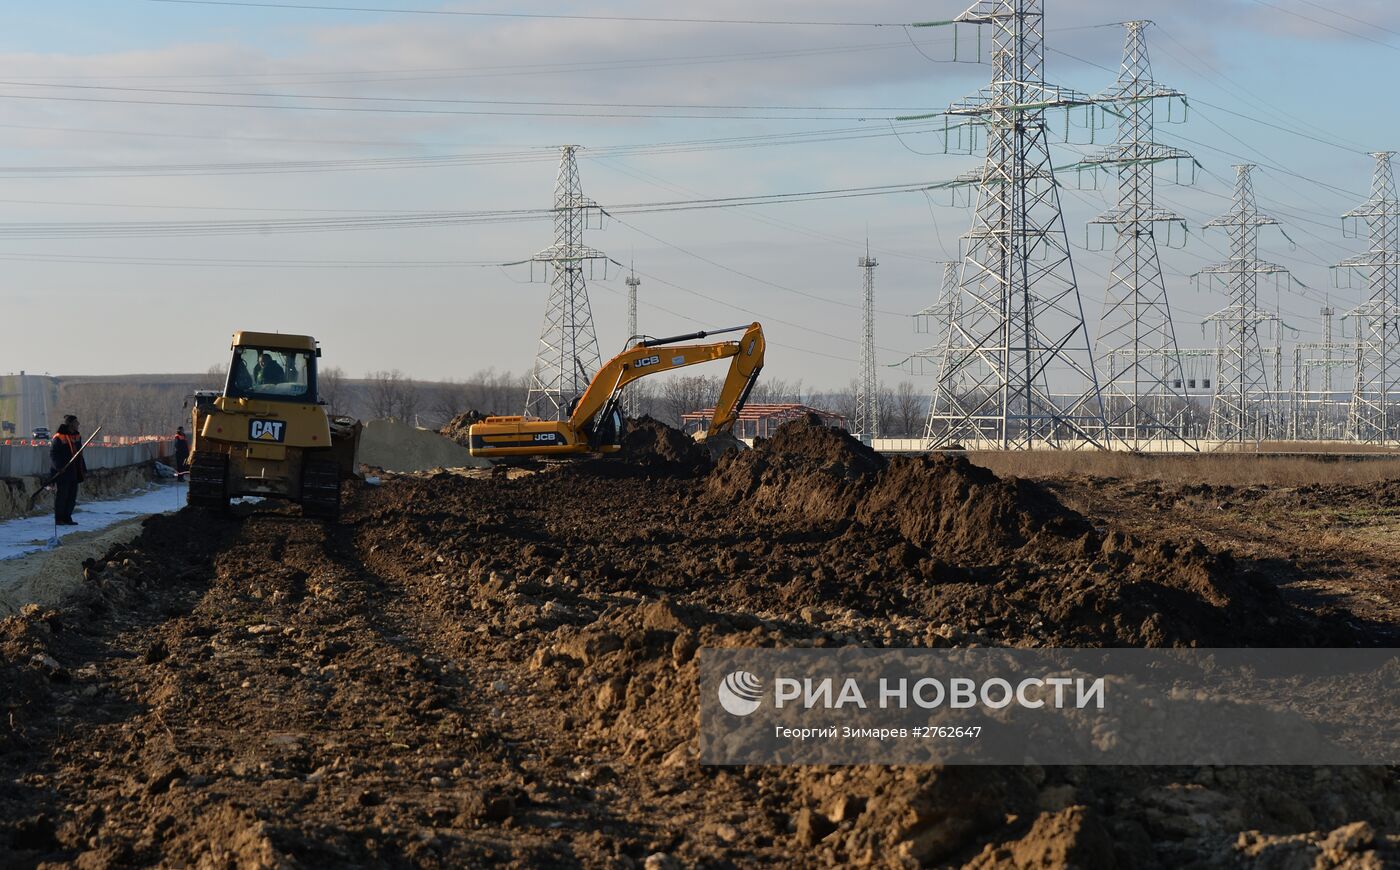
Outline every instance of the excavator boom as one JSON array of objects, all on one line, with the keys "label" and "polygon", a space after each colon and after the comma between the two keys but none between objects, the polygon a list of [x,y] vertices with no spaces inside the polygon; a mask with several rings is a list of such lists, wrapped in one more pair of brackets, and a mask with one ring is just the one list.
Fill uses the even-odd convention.
[{"label": "excavator boom", "polygon": [[[761,325],[755,322],[748,326],[642,341],[607,362],[594,376],[566,421],[531,420],[523,417],[490,417],[470,429],[471,452],[479,456],[518,456],[602,452],[614,452],[619,449],[622,430],[616,409],[622,389],[636,379],[701,363],[725,359],[732,360],[706,437],[731,430],[763,365],[766,346]],[[698,344],[679,343],[743,329],[740,340]]]}]

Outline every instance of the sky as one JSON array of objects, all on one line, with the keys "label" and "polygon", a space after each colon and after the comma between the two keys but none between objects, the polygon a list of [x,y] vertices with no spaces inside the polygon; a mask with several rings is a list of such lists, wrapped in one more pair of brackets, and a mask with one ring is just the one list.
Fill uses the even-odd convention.
[{"label": "sky", "polygon": [[[971,223],[966,199],[906,190],[980,167],[980,156],[944,146],[943,122],[895,119],[942,110],[987,84],[974,27],[954,29],[900,25],[954,18],[966,2],[738,0],[564,3],[315,0],[279,5],[113,0],[53,0],[10,8],[0,38],[0,283],[7,319],[0,371],[105,374],[202,371],[225,360],[228,335],[238,329],[311,333],[323,343],[324,361],[354,376],[393,368],[422,379],[463,379],[485,370],[524,372],[532,366],[549,287],[520,262],[554,242],[549,216],[562,144],[577,144],[583,192],[615,215],[584,239],[638,276],[640,330],[655,336],[761,320],[770,342],[765,376],[820,388],[846,385],[858,372],[863,253],[876,257],[876,334],[883,381],[910,377],[897,364],[931,342],[910,315],[936,301],[942,269]],[[1347,310],[1364,292],[1327,267],[1365,248],[1342,232],[1341,214],[1367,198],[1374,151],[1400,147],[1400,126],[1384,86],[1400,72],[1400,4],[1359,0],[1335,12],[1320,0],[1046,0],[1047,79],[1091,94],[1106,89],[1118,71],[1124,18],[1153,18],[1148,35],[1155,79],[1188,95],[1190,111],[1158,125],[1158,141],[1193,151],[1201,167],[1194,185],[1159,183],[1157,205],[1185,216],[1191,232],[1162,254],[1179,343],[1206,347],[1200,320],[1229,301],[1189,275],[1228,254],[1224,235],[1201,225],[1228,209],[1235,163],[1255,162],[1258,204],[1282,224],[1261,233],[1261,256],[1290,268],[1300,283],[1261,288],[1261,304],[1281,310],[1289,343],[1321,340],[1320,307]],[[1113,242],[1085,225],[1114,201],[1113,180],[1063,177],[1063,213],[1090,335],[1096,335]],[[596,271],[588,286],[603,359],[624,347],[626,270],[611,264]],[[1051,116],[1056,164],[1069,164],[1114,136],[1060,112]],[[891,186],[893,194],[696,209],[696,201]],[[688,208],[637,211],[636,205],[685,201]],[[508,221],[463,214],[509,211]]]}]

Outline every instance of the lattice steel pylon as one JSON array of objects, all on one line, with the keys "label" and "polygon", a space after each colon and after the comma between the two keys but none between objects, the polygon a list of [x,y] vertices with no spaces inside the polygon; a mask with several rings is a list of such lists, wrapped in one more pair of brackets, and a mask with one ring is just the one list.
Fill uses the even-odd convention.
[{"label": "lattice steel pylon", "polygon": [[593,374],[601,364],[584,272],[585,267],[606,258],[604,254],[583,244],[583,232],[595,216],[600,222],[601,212],[596,203],[584,196],[581,189],[576,159],[577,146],[563,146],[554,199],[555,244],[535,255],[531,261],[545,264],[550,276],[551,287],[525,407],[525,415],[543,419],[562,419],[568,415],[572,401],[583,393]]},{"label": "lattice steel pylon", "polygon": [[1400,439],[1400,336],[1400,224],[1400,209],[1392,168],[1393,152],[1374,152],[1375,165],[1370,200],[1343,215],[1344,220],[1365,221],[1369,230],[1370,248],[1367,253],[1349,259],[1338,265],[1363,273],[1367,283],[1368,299],[1346,316],[1355,318],[1358,349],[1354,384],[1349,407],[1347,431],[1349,438],[1366,443],[1393,443]]},{"label": "lattice steel pylon", "polygon": [[[1043,0],[981,0],[957,18],[958,22],[988,25],[992,32],[992,83],[976,95],[950,107],[949,114],[976,118],[986,129],[986,156],[982,172],[972,178],[979,186],[973,228],[964,236],[960,283],[962,313],[950,327],[928,417],[926,436],[930,449],[952,444],[1008,449],[1106,442],[1108,430],[1068,243],[1047,137],[1045,110],[1091,103],[1088,97],[1045,84]],[[1088,388],[1062,405],[1051,394],[1049,380],[1052,370],[1058,379],[1077,379]]]},{"label": "lattice steel pylon", "polygon": [[[1337,310],[1329,304],[1320,309],[1323,324],[1321,342],[1298,343],[1294,345],[1292,386],[1289,394],[1291,407],[1289,423],[1289,437],[1294,440],[1317,440],[1344,437],[1349,405],[1347,399],[1340,399],[1336,384],[1338,370],[1354,369],[1357,355],[1357,343],[1337,340],[1336,321]],[[1321,384],[1314,384],[1313,372],[1321,370]]]},{"label": "lattice steel pylon", "polygon": [[1155,103],[1163,99],[1185,99],[1181,93],[1153,81],[1145,34],[1149,21],[1127,21],[1123,59],[1117,82],[1097,98],[1114,107],[1120,118],[1116,143],[1081,165],[1116,169],[1118,178],[1117,205],[1090,222],[1115,228],[1117,239],[1095,351],[1110,431],[1138,450],[1147,439],[1179,440],[1195,446],[1186,434],[1191,412],[1155,234],[1158,224],[1186,224],[1183,218],[1154,205],[1156,165],[1169,161],[1193,159],[1188,152],[1153,142]]},{"label": "lattice steel pylon", "polygon": [[[628,318],[627,331],[629,343],[639,337],[637,317],[637,297],[640,281],[633,271],[625,280],[627,288],[627,314]],[[635,388],[624,392],[622,401],[624,414],[629,418],[636,418],[639,414],[640,405],[638,392]]]},{"label": "lattice steel pylon", "polygon": [[1257,259],[1259,228],[1278,224],[1277,220],[1258,211],[1255,201],[1251,163],[1234,166],[1237,174],[1232,210],[1204,225],[1208,228],[1226,228],[1231,242],[1230,260],[1203,268],[1196,274],[1210,276],[1224,282],[1232,303],[1206,319],[1215,324],[1219,364],[1207,428],[1207,439],[1223,442],[1263,439],[1268,428],[1277,424],[1279,412],[1275,391],[1270,391],[1259,336],[1260,323],[1278,323],[1278,314],[1258,308],[1258,279],[1261,274],[1287,274],[1285,267]]},{"label": "lattice steel pylon", "polygon": [[874,315],[874,270],[879,261],[869,256],[868,243],[866,254],[858,259],[858,265],[863,271],[863,329],[861,347],[861,368],[857,385],[854,431],[859,435],[875,438],[879,437],[879,390],[876,369],[876,357]]},{"label": "lattice steel pylon", "polygon": [[[911,355],[906,361],[912,374],[938,373],[945,365],[945,354],[950,347],[949,334],[955,324],[961,317],[962,292],[959,283],[959,263],[952,261],[942,262],[942,278],[936,302],[913,314],[916,333],[930,333],[936,336],[935,344]],[[961,392],[960,388],[953,392]]]}]

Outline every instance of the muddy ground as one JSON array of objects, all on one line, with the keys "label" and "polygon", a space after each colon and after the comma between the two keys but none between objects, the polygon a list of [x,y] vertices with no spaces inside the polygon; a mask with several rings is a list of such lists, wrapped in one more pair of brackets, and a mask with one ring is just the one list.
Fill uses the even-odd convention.
[{"label": "muddy ground", "polygon": [[148,520],[142,537],[86,567],[85,589],[63,606],[1,621],[0,865],[268,867],[677,866],[1380,867],[1400,861],[1400,785],[1392,768],[707,768],[696,764],[696,649],[707,645],[895,646],[1394,645],[1400,553],[1379,529],[1400,517],[1400,487],[1233,490],[1069,477],[1041,483],[1001,478],[960,458],[881,458],[836,432],[795,422],[756,449],[711,461],[673,433],[641,426],[620,457],[531,468],[386,477],[382,486],[347,486],[347,514],[339,524],[311,523],[276,505],[240,506],[227,518],[188,511]]}]

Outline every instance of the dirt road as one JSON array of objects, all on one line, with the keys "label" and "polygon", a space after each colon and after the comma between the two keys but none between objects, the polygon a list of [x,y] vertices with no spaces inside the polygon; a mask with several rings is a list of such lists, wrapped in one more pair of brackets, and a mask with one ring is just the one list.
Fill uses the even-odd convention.
[{"label": "dirt road", "polygon": [[[10,722],[0,743],[0,857],[4,866],[370,867],[792,865],[1148,866],[1378,866],[1400,858],[1400,786],[1393,771],[1379,768],[703,768],[695,762],[695,652],[701,645],[944,646],[972,642],[1023,645],[1337,645],[1387,643],[1395,626],[1385,607],[1354,614],[1345,596],[1305,596],[1328,539],[1297,541],[1274,562],[1233,555],[1194,528],[1151,526],[1146,502],[1125,497],[1117,517],[1084,517],[1039,484],[1002,480],[957,458],[885,461],[832,432],[794,424],[760,449],[722,460],[716,469],[666,431],[647,433],[621,461],[585,463],[525,475],[484,472],[394,478],[348,493],[348,514],[338,526],[305,521],[288,509],[242,506],[229,518],[185,512],[148,521],[143,537],[90,567],[84,593],[66,606],[0,622],[1,682]],[[1377,550],[1373,571],[1397,576],[1400,560]],[[1333,553],[1336,574],[1353,572],[1358,560]]]}]

